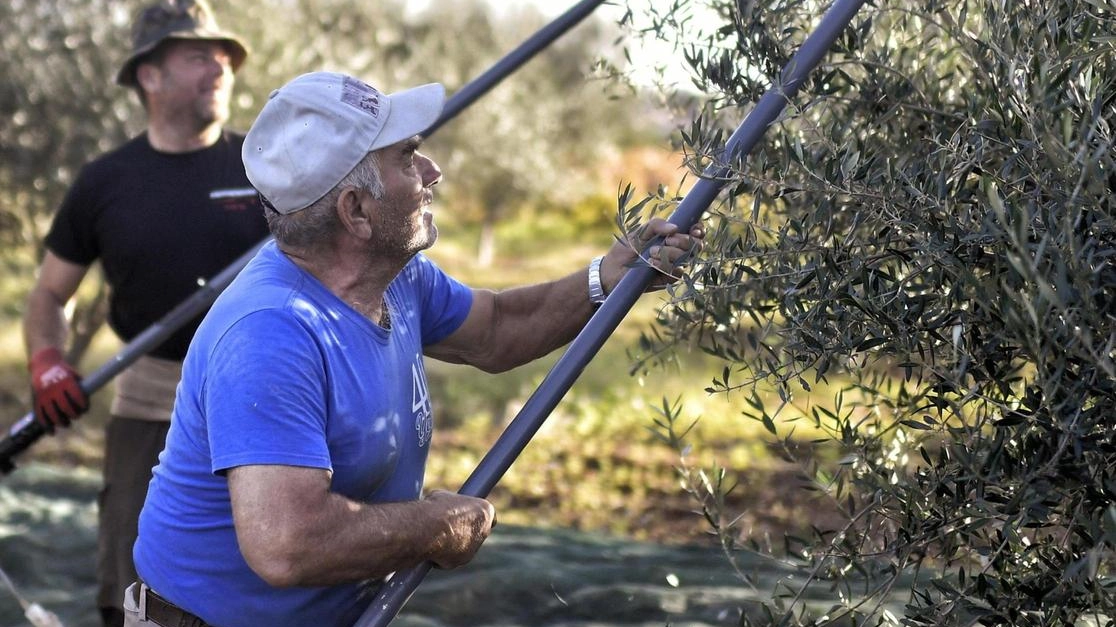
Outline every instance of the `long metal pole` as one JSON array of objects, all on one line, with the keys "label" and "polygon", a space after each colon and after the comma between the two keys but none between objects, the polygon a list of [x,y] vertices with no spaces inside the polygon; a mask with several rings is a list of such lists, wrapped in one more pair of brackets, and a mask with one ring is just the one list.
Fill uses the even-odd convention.
[{"label": "long metal pole", "polygon": [[[81,386],[86,395],[92,395],[137,359],[151,350],[195,317],[205,311],[270,238],[265,238],[158,321],[132,340],[107,362],[82,380]],[[500,60],[487,71],[463,87],[447,100],[440,116],[422,135],[428,137],[444,124],[452,119],[562,35],[589,16],[605,0],[583,0],[545,26]],[[33,412],[28,412],[9,428],[8,434],[0,443],[0,473],[7,474],[15,469],[13,458],[46,434],[45,428],[35,420]]]},{"label": "long metal pole", "polygon": [[[643,264],[630,270],[617,285],[552,369],[458,492],[469,496],[485,497],[502,477],[565,394],[657,274],[653,267]],[[701,179],[684,198],[668,220],[687,232],[708,208],[728,180],[730,163],[749,154],[801,85],[866,0],[837,0],[784,69],[779,83],[769,88],[728,141],[717,161],[706,169]],[[433,566],[429,561],[411,569],[397,574],[382,586],[375,599],[353,627],[387,627]]]}]

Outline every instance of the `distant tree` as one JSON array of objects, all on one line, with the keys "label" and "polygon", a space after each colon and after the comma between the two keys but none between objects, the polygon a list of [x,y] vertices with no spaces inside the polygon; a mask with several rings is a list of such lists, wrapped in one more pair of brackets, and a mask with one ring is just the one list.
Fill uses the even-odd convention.
[{"label": "distant tree", "polygon": [[[647,141],[649,125],[640,113],[645,104],[629,90],[621,93],[604,81],[594,80],[598,61],[618,55],[612,44],[618,33],[616,26],[592,15],[502,82],[434,136],[428,148],[447,172],[442,191],[448,200],[441,218],[478,232],[478,260],[489,264],[496,253],[496,225],[532,208],[572,207],[586,197],[600,193],[593,168],[611,146]],[[286,17],[280,22],[258,20],[265,2],[237,3],[228,10],[234,24],[258,47],[241,82],[244,103],[256,111],[270,90],[305,71],[326,69],[350,72],[390,91],[425,82],[441,82],[450,96],[477,77],[543,26],[547,20],[533,7],[498,7],[482,0],[445,0],[411,15],[400,1],[355,4],[338,0],[301,0],[269,9]],[[608,225],[609,215],[601,215],[601,225]]]},{"label": "distant tree", "polygon": [[[17,1],[0,4],[0,23],[5,24],[0,36],[0,74],[6,78],[0,85],[0,258],[6,267],[5,315],[22,315],[23,300],[33,278],[28,271],[42,256],[42,239],[58,204],[84,162],[118,144],[140,128],[140,106],[134,94],[113,84],[115,74],[128,52],[129,24],[138,2],[94,0]],[[103,283],[95,282],[82,293],[71,319],[74,340],[70,355],[78,357],[103,321],[106,292]]]},{"label": "distant tree", "polygon": [[[598,61],[618,55],[613,43],[618,33],[615,25],[592,16],[552,44],[434,137],[434,144],[447,174],[445,185],[453,218],[478,230],[478,259],[483,265],[491,262],[496,252],[495,227],[501,222],[532,208],[572,213],[577,202],[600,193],[595,169],[613,147],[648,141],[653,128],[641,113],[647,103],[630,91],[619,92],[593,73]],[[422,40],[418,67],[431,80],[443,81],[452,92],[476,77],[542,27],[547,20],[533,7],[492,12],[492,4],[479,0],[461,0],[451,12],[442,3],[418,17],[418,24],[430,30]],[[607,226],[610,216],[602,213],[599,224]]]},{"label": "distant tree", "polygon": [[412,66],[414,47],[408,36],[409,28],[402,1],[398,0],[356,3],[339,0],[252,0],[244,2],[227,2],[213,5],[223,26],[243,36],[251,44],[252,52],[237,78],[237,100],[231,123],[236,128],[247,129],[271,92],[300,74],[322,70],[343,72],[358,76],[384,89],[393,89],[406,76],[399,71]]},{"label": "distant tree", "polygon": [[[811,537],[788,537],[777,557],[801,567],[796,577],[773,583],[768,600],[746,608],[740,625],[1040,625],[1111,624],[1116,615],[1116,429],[1116,5],[1094,1],[921,0],[865,7],[749,159],[736,163],[725,193],[710,213],[706,252],[674,294],[676,299],[644,340],[649,365],[671,346],[697,347],[725,362],[709,391],[739,397],[744,418],[763,424],[788,460],[800,464],[805,484],[844,509],[846,524],[815,527]],[[708,105],[680,135],[696,174],[791,57],[825,6],[800,0],[677,2],[662,14],[636,14],[632,22],[656,37],[677,43]],[[727,548],[772,552],[749,540],[724,505],[733,469],[697,469],[686,463],[682,474]],[[656,428],[664,439],[684,451],[686,419],[667,403]],[[650,198],[645,206],[669,211],[674,198]],[[886,610],[896,599],[905,599],[905,617]],[[716,18],[700,31],[699,8]]]},{"label": "distant tree", "polygon": [[130,93],[114,85],[113,79],[128,50],[118,43],[126,40],[131,13],[129,2],[94,0],[47,0],[39,2],[17,1],[0,5],[0,20],[5,26],[0,36],[0,71],[6,79],[0,85],[0,192],[3,196],[0,236],[8,245],[33,244],[37,248],[52,213],[82,164],[88,159],[118,143],[137,127]]}]

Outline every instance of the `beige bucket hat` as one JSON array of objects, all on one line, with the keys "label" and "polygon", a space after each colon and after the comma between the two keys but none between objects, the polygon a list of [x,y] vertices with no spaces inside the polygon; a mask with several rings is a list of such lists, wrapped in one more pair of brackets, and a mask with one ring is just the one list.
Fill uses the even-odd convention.
[{"label": "beige bucket hat", "polygon": [[217,41],[225,44],[231,58],[231,65],[234,71],[242,64],[248,53],[248,47],[234,35],[221,30],[206,0],[163,0],[144,8],[133,25],[133,51],[118,73],[116,79],[117,85],[136,86],[136,68],[143,58],[165,40],[174,39]]}]

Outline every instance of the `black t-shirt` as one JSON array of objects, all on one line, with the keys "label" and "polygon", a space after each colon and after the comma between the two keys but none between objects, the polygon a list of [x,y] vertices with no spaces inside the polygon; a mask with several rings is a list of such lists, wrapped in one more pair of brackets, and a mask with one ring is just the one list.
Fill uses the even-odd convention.
[{"label": "black t-shirt", "polygon": [[[86,266],[100,259],[111,290],[109,324],[119,337],[128,342],[156,322],[269,234],[258,196],[247,179],[241,160],[242,135],[226,131],[215,145],[189,153],[171,154],[154,151],[144,134],[87,164],[71,187],[52,224],[45,243],[54,254],[68,261]],[[182,361],[202,315],[198,316],[149,353],[156,357]]]}]

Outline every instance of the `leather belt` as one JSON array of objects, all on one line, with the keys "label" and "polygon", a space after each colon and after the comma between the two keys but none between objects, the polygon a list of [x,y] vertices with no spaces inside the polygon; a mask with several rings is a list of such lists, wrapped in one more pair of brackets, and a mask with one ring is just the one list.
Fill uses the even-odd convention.
[{"label": "leather belt", "polygon": [[161,597],[145,584],[140,584],[139,589],[140,598],[137,604],[142,609],[140,618],[157,624],[163,627],[212,627],[203,620]]}]

